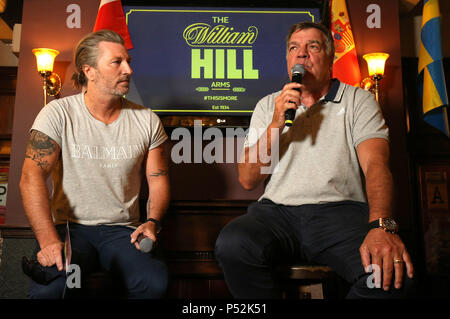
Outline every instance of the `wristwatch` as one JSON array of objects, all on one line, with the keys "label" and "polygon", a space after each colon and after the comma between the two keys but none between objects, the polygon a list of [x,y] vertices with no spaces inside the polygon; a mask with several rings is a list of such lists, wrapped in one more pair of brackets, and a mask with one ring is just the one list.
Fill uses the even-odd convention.
[{"label": "wristwatch", "polygon": [[153,218],[149,218],[144,222],[149,222],[149,221],[153,222],[156,226],[156,234],[160,234],[158,233],[160,232],[162,228],[161,223],[160,221]]},{"label": "wristwatch", "polygon": [[395,234],[398,232],[398,225],[394,219],[389,217],[387,218],[379,218],[369,223],[369,230],[373,229],[374,228],[380,228],[390,233]]}]

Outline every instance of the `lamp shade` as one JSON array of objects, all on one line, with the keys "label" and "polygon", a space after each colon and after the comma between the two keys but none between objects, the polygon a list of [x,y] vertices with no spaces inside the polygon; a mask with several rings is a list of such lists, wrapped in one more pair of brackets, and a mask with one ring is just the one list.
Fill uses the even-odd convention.
[{"label": "lamp shade", "polygon": [[49,72],[53,72],[53,66],[55,57],[59,54],[59,51],[53,49],[43,48],[37,48],[32,50],[33,53],[36,57],[38,72],[43,73]]},{"label": "lamp shade", "polygon": [[363,57],[366,61],[368,65],[369,76],[379,75],[383,76],[384,74],[385,63],[389,56],[389,54],[385,53],[371,53],[369,54],[365,54]]}]

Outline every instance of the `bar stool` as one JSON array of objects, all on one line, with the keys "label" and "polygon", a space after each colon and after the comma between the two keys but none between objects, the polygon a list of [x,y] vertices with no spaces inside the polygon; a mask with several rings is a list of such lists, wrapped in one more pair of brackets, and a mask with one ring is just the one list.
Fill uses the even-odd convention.
[{"label": "bar stool", "polygon": [[332,268],[328,266],[308,263],[296,263],[296,264],[280,266],[276,268],[276,273],[281,281],[282,289],[282,294],[284,299],[334,299],[340,297],[342,288],[342,281]]}]

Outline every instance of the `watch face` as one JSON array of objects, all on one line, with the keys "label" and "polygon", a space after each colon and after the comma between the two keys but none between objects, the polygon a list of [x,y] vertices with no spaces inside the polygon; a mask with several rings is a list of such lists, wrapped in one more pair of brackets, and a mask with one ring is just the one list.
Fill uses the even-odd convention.
[{"label": "watch face", "polygon": [[384,219],[383,218],[383,223],[385,228],[390,231],[392,232],[396,232],[398,227],[397,222],[396,224],[395,220],[388,218]]}]

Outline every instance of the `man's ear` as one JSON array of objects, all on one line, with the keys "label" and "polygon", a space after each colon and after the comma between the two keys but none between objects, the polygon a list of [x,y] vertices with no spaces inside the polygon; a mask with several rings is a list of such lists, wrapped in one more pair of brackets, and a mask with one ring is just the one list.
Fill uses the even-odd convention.
[{"label": "man's ear", "polygon": [[92,81],[94,79],[95,73],[95,68],[89,65],[85,64],[82,68],[82,72],[84,73],[86,78],[88,81]]}]

